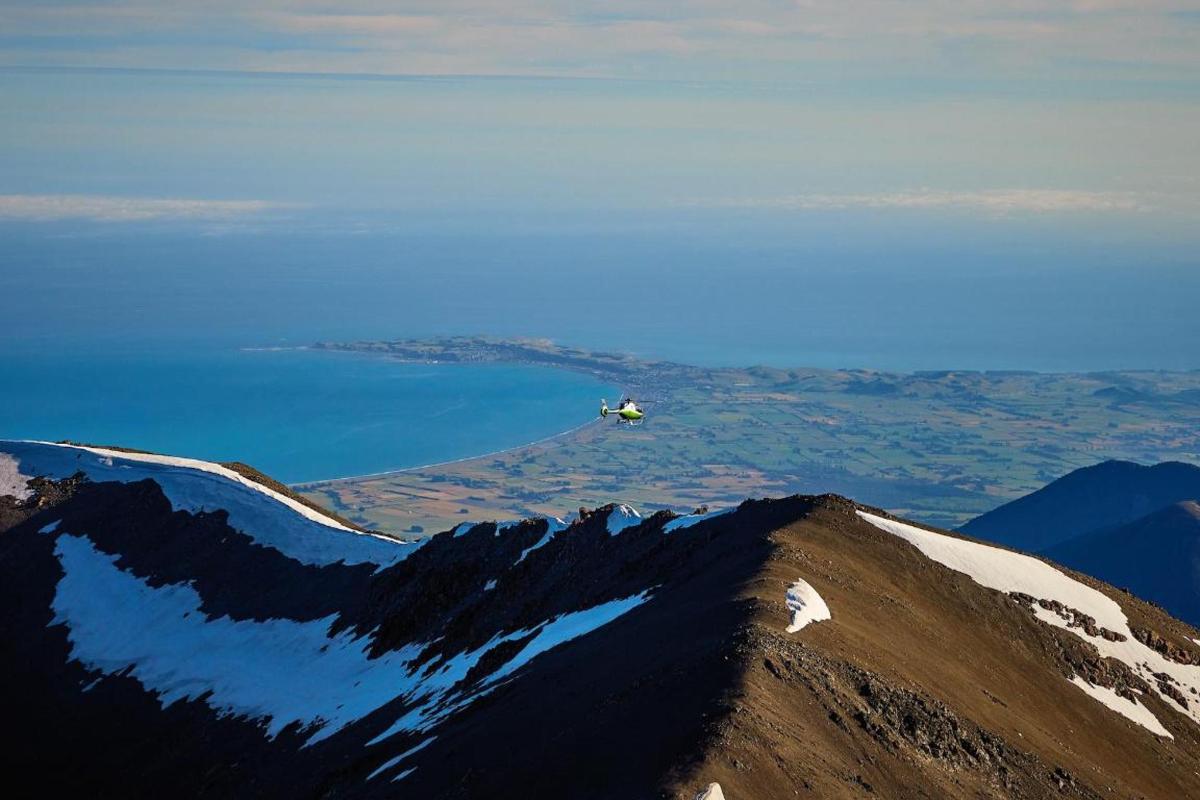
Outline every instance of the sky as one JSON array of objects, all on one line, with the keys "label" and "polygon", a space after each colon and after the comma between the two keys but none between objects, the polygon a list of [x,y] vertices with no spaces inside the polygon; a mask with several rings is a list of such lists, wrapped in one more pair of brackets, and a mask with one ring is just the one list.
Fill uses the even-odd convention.
[{"label": "sky", "polygon": [[305,220],[350,227],[427,216],[473,223],[493,215],[551,227],[597,220],[720,214],[780,218],[850,211],[940,219],[1059,215],[1154,236],[1188,236],[1200,209],[1200,2],[897,0],[758,2],[361,2],[9,2],[0,0],[0,220],[21,224],[73,219],[125,225],[172,219],[206,226]]},{"label": "sky", "polygon": [[451,333],[530,335],[702,362],[897,368],[1200,368],[1200,169],[1200,1],[1120,0],[843,0],[643,2],[300,2],[0,0],[0,343],[0,351],[197,340],[233,346]]}]

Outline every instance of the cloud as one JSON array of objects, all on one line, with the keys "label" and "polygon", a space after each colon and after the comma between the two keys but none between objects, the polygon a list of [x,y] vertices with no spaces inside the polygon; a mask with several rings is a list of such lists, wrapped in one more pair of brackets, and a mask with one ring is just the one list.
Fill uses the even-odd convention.
[{"label": "cloud", "polygon": [[17,0],[0,6],[0,25],[5,31],[0,63],[138,67],[404,73],[605,75],[613,77],[729,78],[809,77],[814,63],[854,66],[857,76],[925,75],[944,69],[991,78],[1093,74],[1099,68],[1136,77],[1153,68],[1186,80],[1200,65],[1198,27],[1185,21],[1197,8],[1195,0],[914,0],[763,0],[672,2],[665,0],[582,0],[570,3],[547,0],[404,2],[349,0],[335,4],[313,0],[264,0],[251,4],[222,0],[171,0],[65,4]]},{"label": "cloud", "polygon": [[1017,189],[974,191],[923,190],[883,193],[834,194],[809,194],[753,198],[700,199],[685,201],[679,205],[694,207],[793,210],[910,209],[915,210],[960,210],[997,215],[1018,213],[1092,212],[1138,212],[1152,210],[1153,206],[1142,196],[1135,193],[1040,189]]},{"label": "cloud", "polygon": [[140,198],[94,195],[45,195],[20,194],[16,195],[0,195],[0,220],[47,221],[75,219],[102,222],[131,222],[167,220],[224,221],[261,215],[265,212],[296,206],[255,200],[216,200],[169,198]]}]

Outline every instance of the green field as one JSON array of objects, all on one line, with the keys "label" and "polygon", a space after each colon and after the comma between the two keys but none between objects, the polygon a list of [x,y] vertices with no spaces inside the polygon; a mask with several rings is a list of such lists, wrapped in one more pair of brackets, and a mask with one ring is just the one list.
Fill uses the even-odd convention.
[{"label": "green field", "polygon": [[629,389],[638,399],[653,400],[647,424],[635,429],[606,420],[552,441],[484,458],[383,476],[302,485],[297,489],[358,523],[391,532],[434,533],[467,520],[505,519],[536,514],[562,514],[618,499],[646,509],[725,505],[753,496],[834,492],[939,526],[951,527],[1076,468],[1114,457],[1148,463],[1170,459],[1200,463],[1200,373],[1134,372],[1055,374],[1004,372],[897,373],[767,368],[709,369],[557,347],[547,342],[450,339],[425,342],[367,343],[323,346],[406,360],[539,363],[586,371]]}]

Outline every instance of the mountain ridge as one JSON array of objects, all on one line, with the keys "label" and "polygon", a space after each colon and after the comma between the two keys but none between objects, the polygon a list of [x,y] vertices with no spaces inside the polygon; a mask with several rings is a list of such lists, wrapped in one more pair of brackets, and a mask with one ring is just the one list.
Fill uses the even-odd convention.
[{"label": "mountain ridge", "polygon": [[[31,491],[0,535],[0,692],[22,734],[0,758],[41,775],[43,787],[112,797],[172,791],[188,796],[491,797],[692,797],[715,781],[727,797],[981,796],[1031,798],[1108,796],[1107,788],[1156,799],[1200,794],[1200,725],[1194,715],[1200,677],[1199,633],[1120,591],[1009,551],[902,523],[880,511],[831,495],[748,501],[726,513],[680,517],[664,512],[643,519],[608,505],[564,526],[548,519],[463,525],[416,545],[374,540],[326,525],[314,547],[306,518],[289,509],[295,529],[279,528],[269,495],[209,483],[226,478],[112,462],[83,450],[70,464],[0,443]],[[798,578],[826,605],[830,616],[788,633]],[[995,577],[1028,572],[1035,561],[1051,573],[1025,597]],[[1121,647],[1164,671],[1161,680],[1140,669]],[[234,505],[234,513],[196,503],[212,496]],[[59,474],[30,476],[39,461]]]}]

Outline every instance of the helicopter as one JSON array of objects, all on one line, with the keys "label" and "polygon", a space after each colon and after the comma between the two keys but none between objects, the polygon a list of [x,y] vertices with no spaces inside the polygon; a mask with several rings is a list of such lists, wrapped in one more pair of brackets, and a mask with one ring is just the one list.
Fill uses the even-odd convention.
[{"label": "helicopter", "polygon": [[618,424],[624,423],[632,426],[639,425],[645,420],[645,411],[631,398],[623,398],[616,409],[609,409],[607,401],[602,399],[601,403],[600,416],[605,419],[611,414],[616,416]]}]

